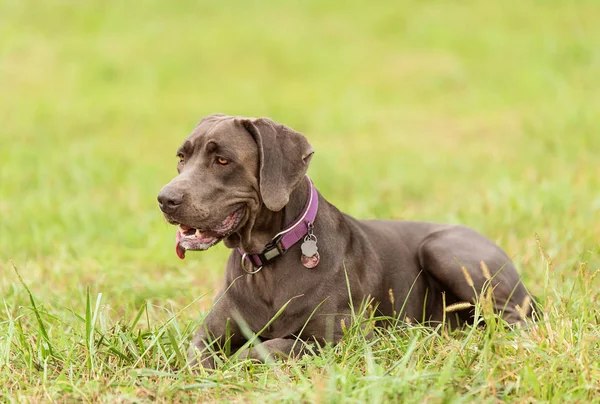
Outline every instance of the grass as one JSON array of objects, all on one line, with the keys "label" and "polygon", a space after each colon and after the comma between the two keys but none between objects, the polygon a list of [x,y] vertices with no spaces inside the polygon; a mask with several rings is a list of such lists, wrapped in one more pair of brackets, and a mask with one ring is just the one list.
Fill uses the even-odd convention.
[{"label": "grass", "polygon": [[[403,1],[368,4],[336,1],[280,2],[136,1],[132,2],[0,0],[0,398],[7,402],[83,401],[88,402],[204,401],[405,402],[600,402],[599,292],[600,188],[600,94],[596,85],[600,74],[600,5],[596,1],[538,0]],[[271,117],[306,134],[316,150],[309,172],[320,191],[339,208],[359,218],[393,218],[462,223],[480,230],[504,247],[513,258],[529,289],[544,301],[544,316],[536,327],[510,331],[499,325],[468,329],[449,335],[413,325],[375,332],[376,338],[366,340],[359,326],[350,324],[344,342],[315,356],[267,366],[227,360],[215,373],[193,373],[183,365],[188,338],[211,306],[228,252],[222,245],[179,261],[174,254],[174,230],[162,220],[155,202],[156,193],[175,174],[175,149],[202,116],[212,112]]]}]

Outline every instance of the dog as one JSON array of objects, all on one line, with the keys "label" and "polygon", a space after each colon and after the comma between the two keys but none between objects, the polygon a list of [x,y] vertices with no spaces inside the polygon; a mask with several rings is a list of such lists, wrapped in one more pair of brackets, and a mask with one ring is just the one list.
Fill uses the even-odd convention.
[{"label": "dog", "polygon": [[291,128],[267,118],[249,118],[214,114],[203,118],[178,150],[178,175],[162,188],[158,196],[159,206],[168,222],[176,226],[176,253],[183,260],[187,251],[205,250],[221,241],[232,250],[226,265],[224,285],[193,341],[190,356],[192,362],[212,369],[215,365],[214,358],[207,348],[212,343],[224,344],[226,335],[232,351],[237,350],[247,342],[244,326],[255,333],[262,331],[260,346],[240,352],[240,356],[264,361],[272,357],[298,356],[327,342],[337,343],[343,335],[343,324],[351,324],[352,309],[368,299],[380,315],[422,324],[458,327],[473,321],[473,307],[445,315],[445,308],[458,302],[474,302],[486,286],[493,294],[494,310],[509,324],[519,323],[531,314],[530,297],[509,257],[500,247],[476,231],[463,226],[411,221],[359,220],[341,212],[318,192],[306,173],[314,151],[306,138]]}]

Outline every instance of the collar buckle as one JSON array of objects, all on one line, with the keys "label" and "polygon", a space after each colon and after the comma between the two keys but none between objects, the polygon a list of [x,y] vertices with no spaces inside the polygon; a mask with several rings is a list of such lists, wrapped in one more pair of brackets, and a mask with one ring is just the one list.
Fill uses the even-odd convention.
[{"label": "collar buckle", "polygon": [[261,254],[259,254],[263,256],[260,257],[264,264],[265,264],[279,256],[285,254],[286,250],[283,246],[281,242],[283,235],[277,235],[271,242],[265,246],[265,248]]}]

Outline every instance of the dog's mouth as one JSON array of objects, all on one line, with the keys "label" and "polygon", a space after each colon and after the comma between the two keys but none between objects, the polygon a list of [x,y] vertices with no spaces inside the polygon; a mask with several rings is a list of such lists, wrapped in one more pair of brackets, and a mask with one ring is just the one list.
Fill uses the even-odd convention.
[{"label": "dog's mouth", "polygon": [[183,224],[179,224],[176,235],[176,253],[180,259],[184,259],[187,250],[200,251],[208,249],[233,233],[237,228],[244,215],[244,206],[236,210],[224,219],[215,227],[211,229],[202,230]]}]

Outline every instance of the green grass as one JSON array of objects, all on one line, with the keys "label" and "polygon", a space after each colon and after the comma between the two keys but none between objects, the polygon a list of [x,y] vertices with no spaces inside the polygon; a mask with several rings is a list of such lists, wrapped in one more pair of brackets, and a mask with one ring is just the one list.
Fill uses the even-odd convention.
[{"label": "green grass", "polygon": [[[0,399],[9,402],[83,401],[88,402],[205,401],[402,402],[581,402],[600,401],[600,275],[600,164],[600,90],[600,3],[594,0],[513,0],[349,2],[335,1],[282,2],[134,1],[129,2],[0,0]],[[193,373],[183,365],[188,338],[208,310],[220,282],[227,251],[222,245],[179,261],[174,252],[174,231],[160,216],[155,198],[160,188],[175,174],[175,149],[202,116],[214,112],[271,117],[306,134],[316,150],[309,172],[320,191],[339,208],[359,218],[396,218],[461,223],[478,229],[503,246],[513,258],[529,289],[544,301],[544,318],[532,329],[511,331],[499,325],[447,335],[414,326],[376,331],[376,338],[367,340],[359,327],[351,326],[343,343],[316,356],[267,366],[227,360],[215,373]]]}]

